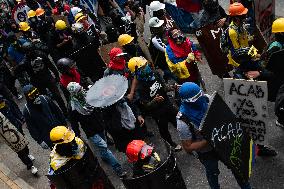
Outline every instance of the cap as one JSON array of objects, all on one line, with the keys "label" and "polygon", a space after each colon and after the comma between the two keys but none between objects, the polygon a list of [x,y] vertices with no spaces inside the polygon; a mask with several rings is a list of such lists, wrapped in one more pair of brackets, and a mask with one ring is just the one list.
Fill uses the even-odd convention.
[{"label": "cap", "polygon": [[160,20],[156,17],[152,17],[149,21],[149,27],[159,27],[163,25],[164,24],[164,20]]}]

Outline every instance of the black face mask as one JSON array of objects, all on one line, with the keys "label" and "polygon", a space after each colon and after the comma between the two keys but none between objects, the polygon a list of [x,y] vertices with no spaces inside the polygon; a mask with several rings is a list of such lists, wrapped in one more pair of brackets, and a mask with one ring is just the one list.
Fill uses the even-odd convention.
[{"label": "black face mask", "polygon": [[56,147],[56,152],[60,155],[62,156],[71,157],[75,155],[75,152],[78,148],[78,146],[75,140],[75,138],[72,142],[68,143],[58,144]]},{"label": "black face mask", "polygon": [[280,33],[276,33],[275,36],[276,41],[283,43],[284,43],[284,32]]},{"label": "black face mask", "polygon": [[163,18],[164,20],[165,12],[163,9],[158,11],[153,12],[153,16],[158,18],[162,20]]},{"label": "black face mask", "polygon": [[128,44],[124,46],[124,48],[128,54],[133,55],[131,56],[136,56],[137,48],[135,45],[136,44]]}]

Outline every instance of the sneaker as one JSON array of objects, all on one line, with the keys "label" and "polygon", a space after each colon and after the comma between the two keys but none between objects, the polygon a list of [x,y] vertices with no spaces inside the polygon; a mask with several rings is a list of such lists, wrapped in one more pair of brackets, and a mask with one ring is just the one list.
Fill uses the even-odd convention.
[{"label": "sneaker", "polygon": [[284,125],[282,124],[277,120],[276,120],[275,124],[276,122],[276,126],[280,127],[284,129]]},{"label": "sneaker", "polygon": [[181,151],[182,150],[182,146],[178,144],[174,149],[175,152]]},{"label": "sneaker", "polygon": [[258,145],[258,151],[257,155],[260,156],[276,156],[277,154],[277,152],[273,149],[270,147],[262,145]]},{"label": "sneaker", "polygon": [[33,155],[28,155],[29,159],[32,161],[36,160],[35,159]]},{"label": "sneaker", "polygon": [[22,95],[18,94],[17,97],[18,100],[22,99],[24,97]]},{"label": "sneaker", "polygon": [[34,175],[36,175],[38,171],[38,169],[34,166],[32,166],[31,169],[31,173]]}]

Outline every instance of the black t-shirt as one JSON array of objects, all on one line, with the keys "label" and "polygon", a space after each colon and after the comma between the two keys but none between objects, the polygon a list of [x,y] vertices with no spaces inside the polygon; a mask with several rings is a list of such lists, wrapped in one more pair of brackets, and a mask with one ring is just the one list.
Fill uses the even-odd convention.
[{"label": "black t-shirt", "polygon": [[164,101],[158,104],[148,108],[148,109],[151,113],[155,113],[160,114],[168,108],[166,108],[170,103],[169,98],[168,98],[164,82],[159,73],[155,72],[154,73],[155,79],[152,81],[139,81],[138,84],[137,90],[141,104],[145,107],[147,103],[151,102],[157,95],[162,96],[164,99]]}]

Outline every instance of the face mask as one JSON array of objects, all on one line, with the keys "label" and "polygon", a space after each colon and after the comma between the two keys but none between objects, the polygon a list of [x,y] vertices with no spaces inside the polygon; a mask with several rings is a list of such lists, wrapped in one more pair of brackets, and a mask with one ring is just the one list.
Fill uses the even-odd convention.
[{"label": "face mask", "polygon": [[153,72],[149,65],[145,65],[147,66],[144,69],[140,68],[142,69],[138,69],[137,74],[137,79],[143,81],[153,81],[151,80],[155,79]]}]

